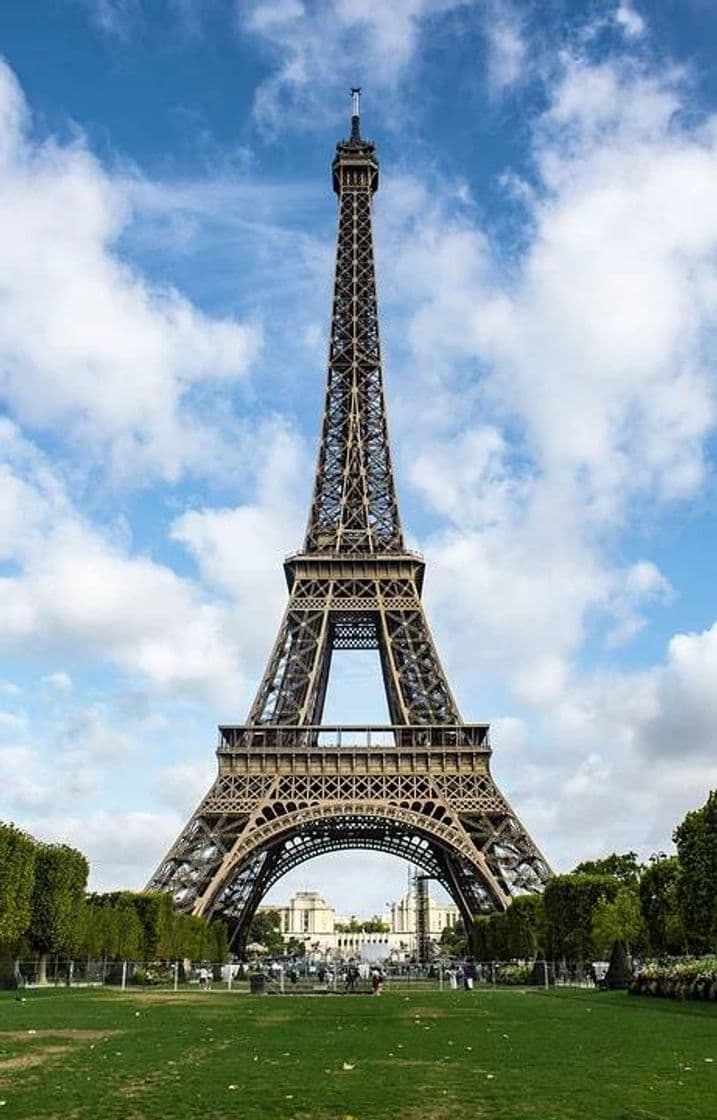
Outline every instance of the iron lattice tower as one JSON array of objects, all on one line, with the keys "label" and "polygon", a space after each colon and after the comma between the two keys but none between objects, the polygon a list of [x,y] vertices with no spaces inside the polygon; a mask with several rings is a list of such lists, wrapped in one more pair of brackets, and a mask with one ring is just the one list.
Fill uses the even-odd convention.
[{"label": "iron lattice tower", "polygon": [[[290,596],[286,612],[246,724],[219,727],[218,776],[147,886],[172,892],[180,906],[197,914],[226,918],[234,927],[234,944],[241,947],[260,898],[291,868],[320,854],[348,848],[370,848],[402,856],[442,883],[461,910],[467,929],[478,912],[506,907],[514,893],[541,890],[549,874],[549,866],[490,775],[488,725],[463,723],[440,661],[421,605],[424,560],[405,547],[393,478],[383,388],[372,234],[372,201],[380,179],[374,144],[361,137],[358,92],[354,91],[350,139],[338,143],[332,167],[333,185],[340,204],[327,385],[319,454],[304,547],[283,563]],[[321,723],[332,652],[341,649],[378,649],[391,720],[389,726],[326,726]]]}]

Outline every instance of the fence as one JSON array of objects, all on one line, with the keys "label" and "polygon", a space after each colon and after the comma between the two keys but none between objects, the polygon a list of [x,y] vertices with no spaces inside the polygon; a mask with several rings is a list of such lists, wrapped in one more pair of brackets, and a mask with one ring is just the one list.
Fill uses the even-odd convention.
[{"label": "fence", "polygon": [[[249,965],[202,962],[193,965],[185,961],[79,960],[51,957],[41,967],[36,959],[15,960],[5,971],[5,987],[105,987],[117,990],[160,989],[167,991],[259,992],[282,995],[357,992],[372,991],[370,966],[359,963],[355,969],[344,963],[317,963],[302,959],[264,962],[260,965]],[[466,962],[443,960],[428,965],[388,964],[382,967],[383,991],[454,991],[469,986],[479,989],[511,987],[595,987],[595,973],[591,965],[569,967],[557,962]]]}]

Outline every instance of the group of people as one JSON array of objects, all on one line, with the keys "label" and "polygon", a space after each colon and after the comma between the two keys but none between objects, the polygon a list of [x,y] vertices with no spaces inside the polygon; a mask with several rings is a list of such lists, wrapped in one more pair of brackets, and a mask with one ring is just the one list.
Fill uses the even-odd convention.
[{"label": "group of people", "polygon": [[446,974],[451,989],[456,990],[461,986],[466,990],[472,990],[474,986],[477,975],[477,968],[473,958],[468,958],[464,963],[447,969]]},{"label": "group of people", "polygon": [[[348,967],[346,973],[345,988],[346,992],[356,992],[358,982],[361,978],[361,974],[358,966],[352,963]],[[371,969],[370,976],[372,991],[374,995],[380,995],[382,991],[385,978],[383,973],[378,965],[374,965]]]}]

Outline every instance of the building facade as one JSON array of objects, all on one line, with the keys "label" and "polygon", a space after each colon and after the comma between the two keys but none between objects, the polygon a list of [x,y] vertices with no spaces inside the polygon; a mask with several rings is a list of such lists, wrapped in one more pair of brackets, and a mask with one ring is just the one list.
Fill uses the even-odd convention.
[{"label": "building facade", "polygon": [[[282,936],[287,940],[292,938],[304,944],[307,951],[346,957],[367,955],[389,957],[397,960],[408,959],[416,953],[416,899],[415,888],[411,887],[401,899],[391,903],[380,919],[388,928],[383,931],[370,932],[350,927],[363,924],[363,919],[341,917],[317,891],[305,890],[296,892],[285,906],[264,905],[259,910],[274,910],[280,915]],[[458,908],[451,902],[439,901],[428,896],[428,928],[431,941],[437,943],[444,929],[453,927],[460,919]]]}]

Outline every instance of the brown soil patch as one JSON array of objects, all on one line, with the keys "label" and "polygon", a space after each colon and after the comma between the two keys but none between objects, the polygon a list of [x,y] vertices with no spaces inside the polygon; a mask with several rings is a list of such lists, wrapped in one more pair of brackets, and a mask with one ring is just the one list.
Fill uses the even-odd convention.
[{"label": "brown soil patch", "polygon": [[209,1008],[217,1009],[217,1003],[210,998],[214,994],[221,995],[225,993],[209,993],[198,990],[194,992],[175,992],[171,990],[165,990],[134,991],[127,993],[123,998],[132,1003],[156,1005],[168,1002],[193,1005],[205,1001]]},{"label": "brown soil patch", "polygon": [[0,1075],[17,1070],[23,1070],[40,1065],[52,1058],[73,1049],[69,1046],[63,1045],[58,1046],[49,1046],[36,1050],[31,1053],[7,1058],[0,1058]]},{"label": "brown soil patch", "polygon": [[256,1015],[252,1020],[250,1024],[246,1024],[247,1027],[253,1026],[260,1027],[272,1027],[272,1026],[296,1021],[299,1016],[288,1011],[281,1010],[274,1013]]}]

